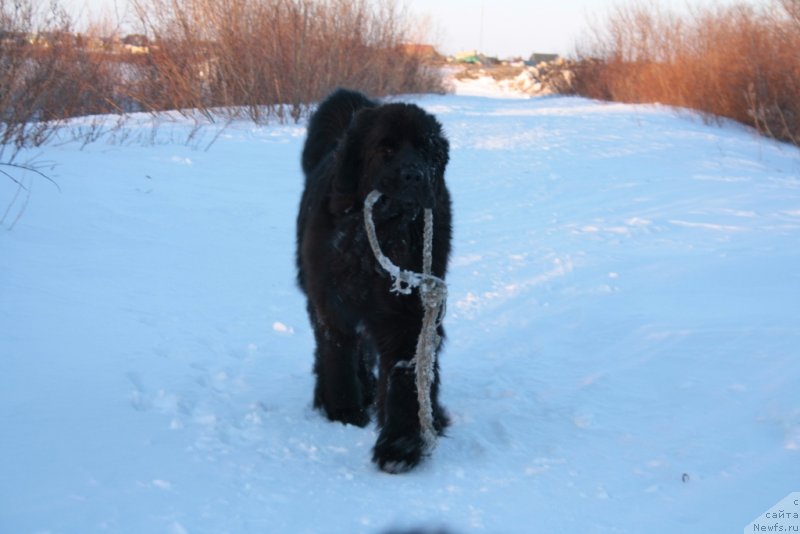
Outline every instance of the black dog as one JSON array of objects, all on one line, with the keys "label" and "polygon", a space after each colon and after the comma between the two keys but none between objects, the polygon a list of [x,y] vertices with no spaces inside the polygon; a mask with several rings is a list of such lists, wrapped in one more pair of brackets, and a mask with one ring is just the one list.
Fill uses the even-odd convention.
[{"label": "black dog", "polygon": [[[390,292],[392,284],[389,275],[379,265],[370,248],[363,221],[363,202],[374,188],[384,194],[372,209],[376,230],[384,254],[402,269],[422,272],[424,208],[432,208],[434,219],[432,274],[444,278],[449,255],[451,236],[451,198],[443,180],[450,147],[437,120],[416,105],[400,103],[379,104],[356,92],[339,89],[322,102],[311,118],[301,161],[306,180],[297,221],[297,261],[299,286],[307,294],[307,308],[316,338],[314,407],[321,409],[329,419],[359,426],[368,424],[374,400],[381,432],[373,451],[373,459],[383,471],[394,472],[410,469],[420,461],[423,451],[413,366],[408,364],[414,355],[424,313],[417,290],[408,296]],[[439,374],[437,364],[431,395],[435,428],[440,434],[449,421],[438,401]],[[379,359],[377,385],[374,373],[375,359]]]}]

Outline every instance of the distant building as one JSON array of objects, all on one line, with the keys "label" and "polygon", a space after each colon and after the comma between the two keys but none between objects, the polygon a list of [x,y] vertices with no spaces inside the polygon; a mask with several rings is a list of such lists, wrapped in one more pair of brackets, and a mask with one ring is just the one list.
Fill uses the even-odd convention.
[{"label": "distant building", "polygon": [[542,62],[549,62],[557,60],[560,56],[558,54],[542,53],[533,53],[530,57],[529,64],[533,65],[537,65]]},{"label": "distant building", "polygon": [[487,56],[474,50],[472,51],[465,51],[457,53],[452,57],[452,61],[459,63],[487,66],[496,65],[500,64],[501,62],[496,56]]},{"label": "distant building", "polygon": [[24,32],[0,31],[0,44],[9,45],[19,46],[23,46],[31,43],[34,37]]},{"label": "distant building", "polygon": [[138,47],[146,47],[149,45],[149,41],[148,37],[142,34],[130,34],[123,37],[121,41],[123,45]]},{"label": "distant building", "polygon": [[463,63],[470,63],[477,64],[481,62],[477,50],[472,50],[468,51],[457,52],[454,56],[455,61]]},{"label": "distant building", "polygon": [[427,44],[405,43],[400,45],[400,50],[406,55],[420,58],[424,60],[439,60],[443,58],[433,45]]}]

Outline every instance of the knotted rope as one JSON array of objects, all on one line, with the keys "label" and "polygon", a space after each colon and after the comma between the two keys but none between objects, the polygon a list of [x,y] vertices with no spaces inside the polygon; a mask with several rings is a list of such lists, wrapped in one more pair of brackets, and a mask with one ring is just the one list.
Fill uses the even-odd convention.
[{"label": "knotted rope", "polygon": [[434,372],[436,351],[442,341],[436,330],[444,318],[447,288],[443,279],[431,274],[433,230],[433,217],[431,209],[424,209],[423,273],[401,269],[385,256],[380,248],[372,216],[373,206],[381,196],[380,191],[374,190],[366,197],[364,205],[364,220],[368,239],[373,252],[378,262],[389,274],[393,281],[391,292],[407,295],[411,294],[413,288],[419,288],[420,297],[424,310],[422,326],[418,339],[414,358],[409,362],[415,366],[415,380],[419,405],[418,415],[421,427],[421,433],[426,452],[430,452],[436,445],[436,431],[434,427],[431,390],[434,379]]}]

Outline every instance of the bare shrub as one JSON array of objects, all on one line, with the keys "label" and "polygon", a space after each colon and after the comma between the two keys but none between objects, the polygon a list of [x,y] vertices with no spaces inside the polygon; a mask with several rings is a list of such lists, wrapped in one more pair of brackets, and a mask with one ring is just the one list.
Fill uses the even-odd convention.
[{"label": "bare shrub", "polygon": [[774,0],[769,7],[760,9],[744,4],[695,9],[688,15],[680,16],[655,4],[633,3],[614,9],[603,25],[595,27],[588,39],[578,50],[580,64],[576,67],[573,88],[578,94],[601,99],[630,102],[657,102],[696,109],[711,117],[726,117],[754,126],[763,134],[800,145],[800,53],[800,0]]},{"label": "bare shrub", "polygon": [[115,112],[120,110],[115,100],[116,88],[120,85],[119,71],[113,63],[83,45],[81,36],[74,33],[69,16],[55,3],[43,8],[34,0],[0,0],[0,155],[11,161],[21,146],[42,144],[56,131],[65,119],[76,116]]},{"label": "bare shrub", "polygon": [[337,86],[350,86],[376,96],[398,93],[443,91],[440,74],[419,55],[405,52],[404,44],[424,38],[414,33],[416,21],[392,0],[135,0],[136,11],[144,34],[143,53],[135,54],[92,33],[77,34],[67,13],[53,0],[0,0],[0,151],[43,143],[67,117],[136,111],[191,110],[205,114],[207,118],[245,116],[256,121],[299,119],[315,101]]},{"label": "bare shrub", "polygon": [[[14,2],[6,0],[0,0],[0,155],[10,146],[13,154],[5,156],[11,158],[17,149],[29,139],[35,139],[47,136],[48,129],[39,122],[40,111],[36,103],[46,95],[47,89],[41,86],[42,82],[53,78],[52,74],[40,66],[29,40],[34,33],[35,23],[38,13],[35,5],[31,2]],[[35,86],[31,86],[35,82],[40,82]]]},{"label": "bare shrub", "polygon": [[391,0],[376,2],[356,0],[140,0],[136,5],[144,30],[154,38],[136,97],[146,109],[223,108],[234,113],[244,113],[256,122],[272,118],[298,120],[312,103],[337,86],[349,86],[377,96],[393,93],[443,91],[439,75],[420,58],[403,52],[401,45],[411,38],[411,18]]}]

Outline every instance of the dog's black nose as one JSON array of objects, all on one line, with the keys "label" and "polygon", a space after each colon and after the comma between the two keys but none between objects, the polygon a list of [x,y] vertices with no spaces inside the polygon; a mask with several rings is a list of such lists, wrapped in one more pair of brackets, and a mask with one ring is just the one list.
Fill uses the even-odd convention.
[{"label": "dog's black nose", "polygon": [[402,169],[400,173],[400,177],[406,182],[410,184],[417,184],[423,181],[425,176],[422,170],[418,168],[414,167],[408,167]]}]

